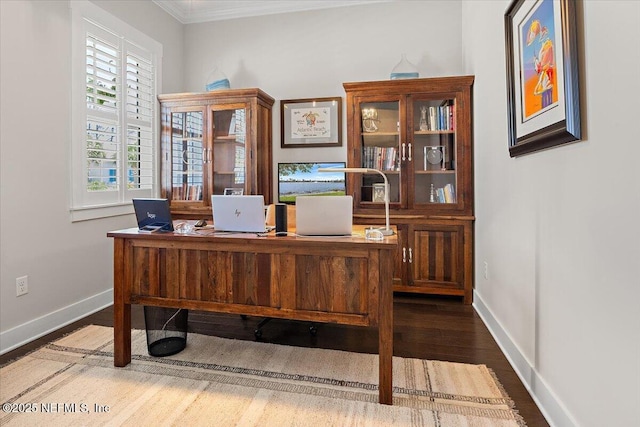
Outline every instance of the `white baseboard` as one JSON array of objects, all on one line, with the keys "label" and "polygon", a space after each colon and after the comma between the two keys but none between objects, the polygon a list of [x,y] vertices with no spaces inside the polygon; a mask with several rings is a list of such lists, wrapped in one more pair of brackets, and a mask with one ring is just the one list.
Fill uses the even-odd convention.
[{"label": "white baseboard", "polygon": [[574,427],[579,426],[569,412],[538,373],[536,369],[521,352],[517,345],[513,342],[508,333],[485,304],[480,295],[474,291],[474,308],[481,318],[511,365],[547,421],[553,427]]},{"label": "white baseboard", "polygon": [[33,320],[0,333],[0,354],[6,353],[65,326],[89,315],[113,304],[113,288],[103,292],[82,300]]}]

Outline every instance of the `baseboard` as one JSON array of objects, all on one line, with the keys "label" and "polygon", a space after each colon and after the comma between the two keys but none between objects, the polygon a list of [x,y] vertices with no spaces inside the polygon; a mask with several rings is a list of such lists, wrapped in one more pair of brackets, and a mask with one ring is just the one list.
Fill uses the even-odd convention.
[{"label": "baseboard", "polygon": [[103,292],[82,300],[33,320],[0,333],[0,354],[6,353],[65,326],[113,304],[113,290],[110,289]]},{"label": "baseboard", "polygon": [[553,427],[574,427],[578,425],[566,408],[541,377],[535,368],[524,355],[510,337],[508,333],[485,304],[481,296],[474,291],[473,307],[481,318],[511,365],[547,421]]}]

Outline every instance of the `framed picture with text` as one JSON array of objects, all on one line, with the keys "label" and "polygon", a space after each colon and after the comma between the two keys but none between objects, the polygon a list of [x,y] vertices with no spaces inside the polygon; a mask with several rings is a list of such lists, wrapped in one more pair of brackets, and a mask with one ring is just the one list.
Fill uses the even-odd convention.
[{"label": "framed picture with text", "polygon": [[332,98],[302,99],[296,100],[281,100],[281,148],[288,148],[338,146],[342,146],[342,97]]},{"label": "framed picture with text", "polygon": [[224,195],[244,195],[244,189],[242,188],[232,187],[234,188],[225,188],[224,191]]},{"label": "framed picture with text", "polygon": [[514,0],[505,13],[505,25],[509,150],[511,157],[534,152],[581,139],[580,95],[576,11],[576,2],[572,0]]}]

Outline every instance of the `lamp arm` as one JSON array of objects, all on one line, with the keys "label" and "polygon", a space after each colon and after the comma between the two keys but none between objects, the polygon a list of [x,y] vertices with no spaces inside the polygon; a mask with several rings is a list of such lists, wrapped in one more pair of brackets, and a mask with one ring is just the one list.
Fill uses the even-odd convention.
[{"label": "lamp arm", "polygon": [[390,190],[388,180],[385,174],[379,170],[375,169],[368,169],[372,172],[376,172],[382,176],[384,180],[385,190],[384,196],[385,206],[385,230],[390,233],[390,217],[389,213],[390,195],[389,196]]},{"label": "lamp arm", "polygon": [[384,235],[393,235],[394,233],[390,228],[390,216],[389,212],[390,196],[390,190],[388,180],[385,174],[381,171],[377,169],[369,168],[319,168],[318,171],[321,172],[334,172],[357,173],[376,173],[380,174],[383,178],[385,187],[385,193],[384,197],[385,205],[385,227],[382,231]]}]

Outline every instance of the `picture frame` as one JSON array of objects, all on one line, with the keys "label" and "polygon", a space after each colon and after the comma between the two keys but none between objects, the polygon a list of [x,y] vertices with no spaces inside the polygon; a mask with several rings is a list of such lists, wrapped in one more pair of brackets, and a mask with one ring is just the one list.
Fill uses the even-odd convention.
[{"label": "picture frame", "polygon": [[242,188],[225,188],[223,194],[226,195],[244,195],[244,189]]},{"label": "picture frame", "polygon": [[572,0],[513,0],[504,15],[507,83],[508,143],[510,156],[514,157],[581,140],[582,136],[580,105],[580,91],[577,31],[576,2]]},{"label": "picture frame", "polygon": [[372,202],[380,202],[384,203],[385,201],[385,184],[383,183],[376,183],[372,184]]},{"label": "picture frame", "polygon": [[326,147],[333,146],[337,147],[342,145],[342,97],[337,97],[288,100],[280,101],[281,109],[280,113],[281,125],[281,148]]}]

